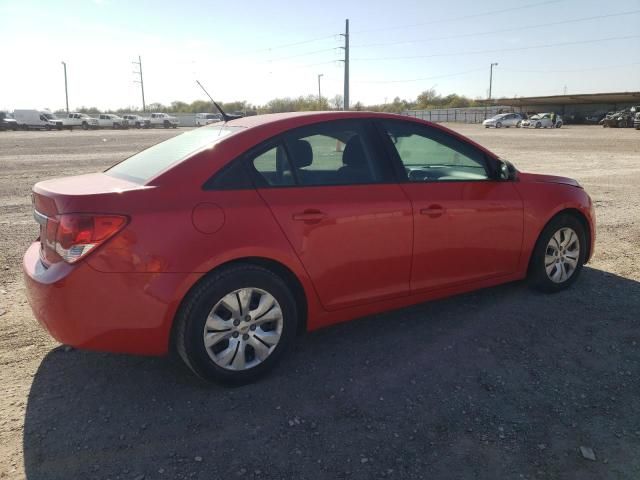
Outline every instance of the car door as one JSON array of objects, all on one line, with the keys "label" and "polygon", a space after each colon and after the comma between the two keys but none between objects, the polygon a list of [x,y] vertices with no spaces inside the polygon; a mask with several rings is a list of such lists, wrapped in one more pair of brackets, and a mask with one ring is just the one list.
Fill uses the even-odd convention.
[{"label": "car door", "polygon": [[249,161],[259,193],[268,205],[309,275],[322,304],[328,311],[378,300],[409,294],[413,235],[413,222],[410,201],[395,180],[388,159],[370,142],[379,140],[372,133],[372,125],[362,120],[341,120],[315,124],[288,132],[253,154]]},{"label": "car door", "polygon": [[451,286],[514,273],[518,266],[523,232],[523,203],[512,182],[496,179],[494,162],[481,150],[469,143],[441,129],[407,121],[380,121],[382,137],[404,180],[401,185],[411,200],[414,218],[414,250],[411,283],[412,291],[419,291]]},{"label": "car door", "polygon": [[512,127],[513,127],[516,125],[515,116],[514,114],[508,114],[505,118],[505,126]]}]

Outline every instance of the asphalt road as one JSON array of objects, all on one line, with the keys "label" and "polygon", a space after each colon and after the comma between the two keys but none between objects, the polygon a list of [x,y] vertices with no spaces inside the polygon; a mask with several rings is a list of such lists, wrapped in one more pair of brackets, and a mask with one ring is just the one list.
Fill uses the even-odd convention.
[{"label": "asphalt road", "polygon": [[[176,131],[0,132],[0,380],[0,479],[206,479],[229,478],[302,479],[440,478],[515,479],[640,479],[640,131],[579,127],[540,131],[486,130],[478,126],[451,125],[515,163],[522,170],[568,175],[578,178],[596,200],[598,220],[596,255],[572,289],[552,296],[532,292],[524,283],[515,283],[358,320],[304,336],[273,373],[256,384],[230,389],[202,383],[176,360],[66,351],[40,330],[27,306],[19,270],[21,255],[37,233],[29,201],[30,185],[44,178],[99,170]],[[593,449],[595,460],[584,458],[580,446]]]}]

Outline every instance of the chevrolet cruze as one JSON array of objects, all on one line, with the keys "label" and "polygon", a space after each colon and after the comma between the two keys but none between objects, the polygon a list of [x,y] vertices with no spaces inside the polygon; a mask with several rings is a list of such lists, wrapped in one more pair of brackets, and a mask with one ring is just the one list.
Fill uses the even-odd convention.
[{"label": "chevrolet cruze", "polygon": [[195,129],[142,151],[103,172],[43,181],[33,188],[34,217],[40,226],[40,237],[27,250],[23,263],[29,301],[37,320],[59,341],[79,348],[160,356],[174,349],[197,375],[209,380],[236,383],[248,382],[272,368],[296,337],[296,333],[419,302],[526,278],[537,288],[552,293],[572,285],[594,251],[594,212],[590,197],[575,180],[555,176],[523,173],[481,146],[444,127],[409,117],[365,112],[282,113],[243,118]]}]

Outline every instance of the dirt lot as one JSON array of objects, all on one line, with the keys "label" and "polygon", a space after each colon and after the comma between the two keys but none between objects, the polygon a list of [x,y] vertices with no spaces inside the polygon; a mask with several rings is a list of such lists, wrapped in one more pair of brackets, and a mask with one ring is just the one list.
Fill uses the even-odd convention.
[{"label": "dirt lot", "polygon": [[[595,257],[573,289],[553,296],[538,295],[520,282],[352,322],[305,336],[272,375],[257,384],[231,390],[203,384],[172,359],[133,357],[63,350],[38,328],[25,299],[20,270],[21,255],[38,232],[31,216],[30,187],[40,179],[99,170],[148,145],[173,135],[176,131],[0,132],[0,392],[0,478],[57,479],[95,479],[337,478],[638,479],[640,473],[640,131],[580,127],[529,131],[516,129],[486,130],[479,126],[451,126],[513,161],[521,170],[566,175],[579,179],[597,204],[598,236]],[[584,459],[579,447],[593,447],[597,460]]]}]

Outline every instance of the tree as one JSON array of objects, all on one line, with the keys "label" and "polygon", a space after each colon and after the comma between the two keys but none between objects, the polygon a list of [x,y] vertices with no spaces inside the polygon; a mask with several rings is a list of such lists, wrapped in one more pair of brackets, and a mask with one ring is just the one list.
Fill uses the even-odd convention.
[{"label": "tree", "polygon": [[441,102],[442,98],[433,88],[432,89],[426,90],[419,94],[417,98],[416,107],[418,109],[425,109],[436,105]]},{"label": "tree", "polygon": [[332,107],[336,110],[341,110],[343,107],[344,103],[344,99],[342,95],[338,94],[336,94],[331,100],[330,102]]}]

